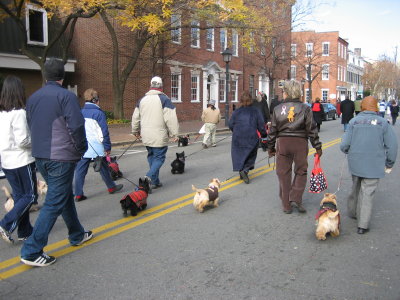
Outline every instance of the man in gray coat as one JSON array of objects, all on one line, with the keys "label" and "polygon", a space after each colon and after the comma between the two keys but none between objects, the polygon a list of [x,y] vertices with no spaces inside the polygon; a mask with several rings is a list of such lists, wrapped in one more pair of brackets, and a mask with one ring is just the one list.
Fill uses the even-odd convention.
[{"label": "man in gray coat", "polygon": [[396,159],[398,146],[396,137],[393,130],[386,120],[377,114],[378,108],[376,99],[371,96],[364,98],[361,104],[361,113],[351,120],[342,140],[340,147],[342,151],[348,155],[348,163],[353,183],[352,191],[348,198],[348,212],[349,216],[358,220],[358,234],[365,234],[369,229],[370,218],[372,212],[373,198],[379,182],[379,179],[384,177],[385,173],[390,173]]}]

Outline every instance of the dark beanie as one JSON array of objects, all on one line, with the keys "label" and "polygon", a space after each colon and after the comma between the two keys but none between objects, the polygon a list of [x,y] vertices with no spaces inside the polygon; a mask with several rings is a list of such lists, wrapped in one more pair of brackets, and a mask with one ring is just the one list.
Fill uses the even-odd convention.
[{"label": "dark beanie", "polygon": [[63,79],[64,79],[65,72],[64,67],[64,63],[60,60],[55,58],[51,58],[46,61],[44,65],[44,69],[45,79],[48,81],[59,81]]}]

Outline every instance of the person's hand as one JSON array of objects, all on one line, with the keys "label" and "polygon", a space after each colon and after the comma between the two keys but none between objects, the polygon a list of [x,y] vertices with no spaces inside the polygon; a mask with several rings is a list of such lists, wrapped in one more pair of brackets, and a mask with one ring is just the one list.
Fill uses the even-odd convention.
[{"label": "person's hand", "polygon": [[139,139],[137,140],[141,139],[140,133],[137,133],[133,135],[137,138],[135,139]]},{"label": "person's hand", "polygon": [[179,138],[176,136],[174,137],[173,138],[172,136],[171,141],[175,143],[178,142]]},{"label": "person's hand", "polygon": [[316,149],[316,154],[314,155],[318,155],[320,158],[322,155],[322,149]]},{"label": "person's hand", "polygon": [[110,150],[106,151],[105,152],[105,156],[109,156],[111,152]]},{"label": "person's hand", "polygon": [[268,157],[270,158],[275,156],[276,154],[276,150],[274,149],[268,149]]},{"label": "person's hand", "polygon": [[390,174],[392,170],[392,168],[385,167],[385,173]]}]

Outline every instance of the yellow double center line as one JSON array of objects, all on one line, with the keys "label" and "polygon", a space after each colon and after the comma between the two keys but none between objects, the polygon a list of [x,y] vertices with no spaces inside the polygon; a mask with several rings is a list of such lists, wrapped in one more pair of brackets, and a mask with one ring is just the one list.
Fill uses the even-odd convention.
[{"label": "yellow double center line", "polygon": [[[144,210],[134,217],[127,217],[101,226],[93,229],[94,238],[85,243],[81,246],[75,247],[70,245],[67,239],[51,244],[45,247],[44,251],[56,257],[60,257],[90,245],[98,242],[153,220],[191,204],[194,193],[191,193],[157,206]],[[32,268],[32,267],[22,264],[20,264],[20,257],[15,257],[10,259],[0,262],[0,270],[5,270],[0,273],[0,280],[3,280],[28,270]],[[254,170],[250,173],[250,178],[254,178],[274,170],[275,164],[273,163],[266,166],[261,167]],[[221,192],[244,182],[237,176],[222,183]],[[339,143],[342,140],[339,138],[324,144],[322,148],[327,148]],[[315,153],[315,149],[311,149],[308,154],[311,155]]]}]

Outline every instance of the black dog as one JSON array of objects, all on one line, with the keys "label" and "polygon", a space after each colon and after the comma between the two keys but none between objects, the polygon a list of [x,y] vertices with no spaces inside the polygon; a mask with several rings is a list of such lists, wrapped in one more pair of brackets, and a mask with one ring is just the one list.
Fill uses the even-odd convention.
[{"label": "black dog", "polygon": [[189,141],[190,137],[189,139],[189,134],[185,135],[187,136],[179,136],[178,139],[178,147],[184,146],[183,147],[188,145]]},{"label": "black dog", "polygon": [[171,168],[172,166],[171,173],[174,174],[181,174],[184,172],[185,164],[185,155],[184,151],[180,153],[176,153],[177,158],[171,163]]},{"label": "black dog", "polygon": [[108,167],[110,171],[111,176],[114,181],[123,176],[122,172],[120,171],[119,166],[117,162],[116,156],[112,157],[108,156],[106,156],[106,159]]},{"label": "black dog", "polygon": [[127,216],[127,211],[130,210],[131,216],[136,216],[138,212],[144,210],[147,206],[147,199],[150,188],[150,182],[146,177],[143,181],[141,177],[139,180],[139,186],[135,190],[135,191],[129,194],[124,196],[120,201],[121,207],[123,211],[124,216]]}]

